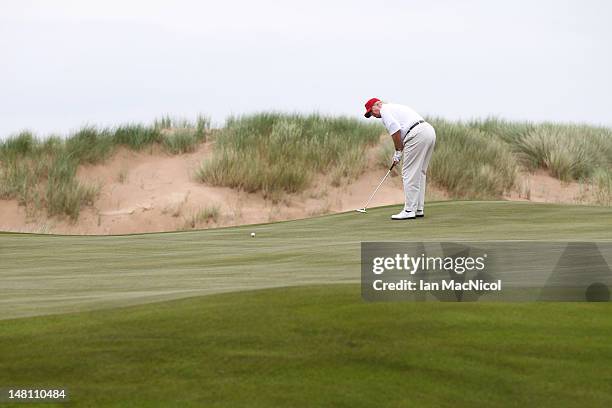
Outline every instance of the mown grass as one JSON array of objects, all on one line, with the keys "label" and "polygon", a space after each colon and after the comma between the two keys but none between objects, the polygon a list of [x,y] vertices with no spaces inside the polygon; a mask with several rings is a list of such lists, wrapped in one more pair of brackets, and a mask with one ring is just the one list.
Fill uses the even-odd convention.
[{"label": "mown grass", "polygon": [[328,117],[315,114],[309,115],[270,113],[261,113],[253,115],[229,118],[216,140],[215,155],[211,160],[203,162],[196,176],[203,182],[237,188],[250,192],[262,191],[266,197],[279,192],[291,193],[301,191],[307,187],[316,174],[332,173],[332,182],[338,185],[345,179],[353,179],[364,170],[363,159],[366,147],[376,144],[382,131],[380,124],[369,124],[358,120],[345,117]]},{"label": "mown grass", "polygon": [[[608,210],[601,207],[503,202],[448,201],[429,204],[427,218],[409,225],[387,219],[397,208],[374,208],[365,215],[353,212],[286,222],[174,233],[98,237],[0,234],[3,262],[0,272],[2,307],[0,311],[0,383],[9,386],[67,387],[72,401],[56,406],[123,407],[310,407],[499,406],[604,407],[612,404],[610,385],[612,349],[612,311],[608,303],[477,303],[417,302],[371,303],[362,301],[358,285],[360,273],[359,242],[420,240],[433,241],[520,239],[549,240],[605,240],[611,238],[612,220]],[[122,306],[228,291],[244,291],[129,307]]]},{"label": "mown grass", "polygon": [[18,200],[19,204],[25,206],[29,215],[34,215],[45,208],[49,216],[57,215],[66,216],[73,220],[77,220],[82,206],[92,204],[98,194],[99,186],[82,183],[75,177],[79,165],[100,163],[105,161],[121,146],[138,151],[154,144],[161,145],[170,155],[194,151],[199,143],[204,142],[210,131],[210,122],[208,118],[199,116],[194,123],[184,119],[174,119],[167,116],[156,121],[150,126],[139,124],[122,125],[115,128],[99,128],[87,126],[66,137],[52,136],[45,139],[39,139],[30,132],[24,131],[3,141],[0,145],[0,198]]},{"label": "mown grass", "polygon": [[[71,401],[56,406],[117,407],[384,407],[425,406],[600,407],[611,406],[612,311],[609,303],[534,303],[362,302],[358,285],[360,270],[359,243],[364,241],[529,239],[542,240],[608,240],[612,226],[609,210],[601,207],[504,202],[449,201],[429,204],[427,219],[409,225],[387,220],[396,208],[373,208],[366,216],[353,212],[287,222],[175,233],[96,237],[0,234],[3,259],[0,292],[4,307],[0,309],[0,383],[7,387],[67,387]],[[135,304],[213,293],[218,294],[142,305]]]},{"label": "mown grass", "polygon": [[[410,224],[390,222],[389,215],[397,212],[401,205],[373,208],[365,215],[351,212],[284,222],[158,234],[138,234],[119,236],[71,236],[0,234],[3,263],[0,272],[0,297],[4,305],[0,310],[0,320],[32,315],[71,312],[127,305],[202,294],[270,287],[312,284],[359,282],[359,242],[378,241],[442,241],[453,242],[457,240],[612,240],[612,219],[609,208],[594,206],[539,204],[505,201],[460,201],[428,202],[426,218]],[[212,201],[201,206],[215,206]],[[256,239],[250,237],[251,231],[256,233]],[[178,215],[188,217],[188,211]]]},{"label": "mown grass", "polygon": [[612,334],[609,305],[562,303],[534,304],[416,302],[412,303],[363,303],[357,285],[328,285],[315,287],[286,288],[209,296],[114,310],[4,321],[0,322],[2,333],[0,340],[0,382],[22,386],[64,386],[70,391],[70,406],[225,407],[467,407],[484,406],[507,407],[602,407],[612,405],[610,384],[612,351],[609,339]]}]

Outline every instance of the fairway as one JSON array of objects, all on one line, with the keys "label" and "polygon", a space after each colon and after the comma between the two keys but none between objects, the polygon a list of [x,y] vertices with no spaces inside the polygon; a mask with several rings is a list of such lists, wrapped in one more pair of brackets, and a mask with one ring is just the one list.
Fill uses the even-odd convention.
[{"label": "fairway", "polygon": [[396,208],[375,208],[365,214],[347,213],[279,223],[187,232],[120,236],[64,236],[1,234],[0,385],[67,386],[73,401],[57,406],[330,407],[492,406],[611,406],[612,310],[608,304],[568,303],[368,303],[360,300],[360,241],[489,240],[612,240],[612,219],[610,209],[599,207],[500,202],[459,201],[430,203],[425,219],[406,222],[387,221]]},{"label": "fairway", "polygon": [[[118,236],[61,236],[14,234],[0,234],[1,319],[124,306],[199,295],[286,286],[340,283],[358,283],[360,276],[360,241],[487,240],[612,240],[612,217],[609,208],[597,207],[535,204],[511,202],[494,202],[454,201],[428,204],[427,219],[392,223],[388,218],[397,208],[389,207],[368,210],[367,215],[353,212],[278,223],[185,232]],[[256,238],[251,238],[250,232],[256,232]]]}]

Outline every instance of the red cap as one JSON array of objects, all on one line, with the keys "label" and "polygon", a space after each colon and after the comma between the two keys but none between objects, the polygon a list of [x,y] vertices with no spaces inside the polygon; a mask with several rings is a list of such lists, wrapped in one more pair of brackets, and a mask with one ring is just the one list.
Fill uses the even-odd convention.
[{"label": "red cap", "polygon": [[370,117],[372,113],[371,111],[372,107],[375,103],[381,101],[377,98],[373,98],[369,100],[368,100],[365,104],[366,111],[364,115],[367,119],[368,118]]}]

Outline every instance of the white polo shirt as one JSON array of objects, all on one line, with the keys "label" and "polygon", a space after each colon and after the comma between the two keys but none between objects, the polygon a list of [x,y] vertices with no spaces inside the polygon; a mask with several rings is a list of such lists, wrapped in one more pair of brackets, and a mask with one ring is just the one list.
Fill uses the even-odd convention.
[{"label": "white polo shirt", "polygon": [[383,103],[380,111],[381,119],[389,134],[391,135],[400,130],[401,141],[403,141],[410,127],[414,124],[423,119],[424,118],[411,108],[407,106],[389,103]]}]

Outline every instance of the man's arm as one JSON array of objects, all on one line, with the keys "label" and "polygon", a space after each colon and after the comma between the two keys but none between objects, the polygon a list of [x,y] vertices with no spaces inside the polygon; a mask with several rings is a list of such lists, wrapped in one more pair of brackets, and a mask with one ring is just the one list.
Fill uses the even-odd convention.
[{"label": "man's arm", "polygon": [[396,164],[400,162],[402,155],[403,146],[401,141],[400,138],[400,130],[398,130],[391,135],[395,146],[395,151],[393,157],[393,162],[391,168],[393,168]]},{"label": "man's arm", "polygon": [[401,139],[401,130],[399,130],[397,131],[391,135],[392,138],[395,146],[395,150],[398,151],[402,151],[403,149],[403,145]]},{"label": "man's arm", "polygon": [[394,143],[396,151],[403,151],[403,145],[401,139],[401,128],[399,123],[391,113],[384,109],[381,109],[380,113],[384,124],[388,131],[390,133]]}]

